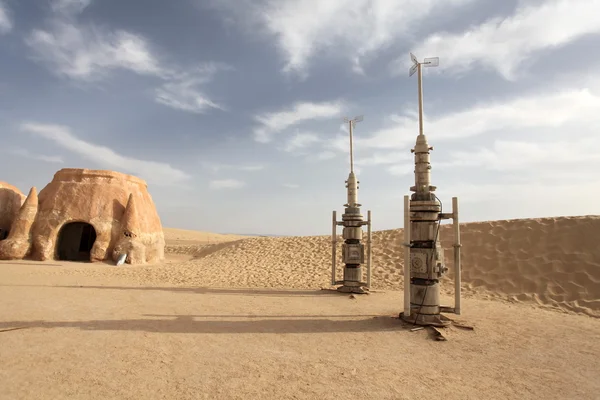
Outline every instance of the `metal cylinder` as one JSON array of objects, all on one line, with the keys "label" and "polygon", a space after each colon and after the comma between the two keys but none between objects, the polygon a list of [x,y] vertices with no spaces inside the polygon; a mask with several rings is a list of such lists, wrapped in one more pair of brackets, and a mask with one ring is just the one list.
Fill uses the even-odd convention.
[{"label": "metal cylinder", "polygon": [[418,95],[419,109],[418,107],[419,113],[419,135],[423,135],[423,104],[422,81],[422,68],[421,63],[417,63],[418,79]]},{"label": "metal cylinder", "polygon": [[336,212],[334,209],[332,216],[332,260],[331,281],[331,285],[335,285],[336,281],[336,263],[337,241],[337,221]]},{"label": "metal cylinder", "polygon": [[367,239],[368,243],[367,252],[367,287],[370,288],[371,286],[371,278],[372,256],[372,235],[371,214],[371,210],[368,210],[367,214],[368,218],[367,231]]},{"label": "metal cylinder", "polygon": [[410,288],[411,287],[410,280],[410,244],[411,240],[410,229],[410,200],[408,195],[404,195],[404,200],[404,249],[405,247],[404,256],[404,316],[408,318],[411,314],[410,301],[411,297]]},{"label": "metal cylinder", "polygon": [[355,282],[360,283],[362,275],[362,269],[359,265],[359,267],[350,267],[346,266],[344,269],[344,285],[348,282]]},{"label": "metal cylinder", "polygon": [[460,229],[459,220],[458,201],[457,197],[453,197],[452,200],[453,218],[454,236],[455,240],[454,247],[455,292],[455,314],[460,315],[461,311],[461,250]]},{"label": "metal cylinder", "polygon": [[435,282],[435,283],[424,285],[413,283],[411,285],[411,307],[413,314],[428,315],[440,315],[440,306],[439,283]]},{"label": "metal cylinder", "polygon": [[349,239],[362,240],[363,235],[363,231],[361,227],[344,227],[342,233],[343,239],[347,240]]},{"label": "metal cylinder", "polygon": [[347,182],[347,203],[349,207],[356,207],[358,200],[358,185],[356,177],[354,172],[350,172]]},{"label": "metal cylinder", "polygon": [[[342,221],[349,222],[355,222],[359,223],[355,226],[360,226],[360,222],[364,221],[363,220],[363,216],[360,212],[360,208],[358,207],[347,207],[342,215]],[[346,227],[350,224],[345,224]]]}]

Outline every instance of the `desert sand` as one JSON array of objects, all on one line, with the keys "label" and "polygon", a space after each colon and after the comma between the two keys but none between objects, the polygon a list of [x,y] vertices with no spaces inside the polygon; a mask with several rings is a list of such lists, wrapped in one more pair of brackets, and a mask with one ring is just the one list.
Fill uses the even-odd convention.
[{"label": "desert sand", "polygon": [[226,242],[230,242],[236,240],[249,238],[246,236],[227,234],[222,234],[207,232],[189,230],[170,228],[163,228],[165,240],[170,246],[179,246],[188,245],[192,246],[216,244]]},{"label": "desert sand", "polygon": [[[600,216],[588,216],[470,223],[461,224],[463,251],[463,315],[450,317],[473,326],[475,331],[445,328],[446,342],[432,341],[426,330],[412,332],[397,317],[402,308],[402,230],[373,232],[373,293],[351,297],[328,290],[331,254],[329,236],[272,238],[222,235],[165,228],[167,262],[157,265],[125,265],[20,261],[0,262],[0,399],[118,398],[123,399],[344,399],[599,399],[600,384],[600,272]],[[453,241],[451,227],[444,225],[440,232],[448,266],[452,272],[451,246]],[[443,281],[443,304],[452,305],[452,274]]]}]

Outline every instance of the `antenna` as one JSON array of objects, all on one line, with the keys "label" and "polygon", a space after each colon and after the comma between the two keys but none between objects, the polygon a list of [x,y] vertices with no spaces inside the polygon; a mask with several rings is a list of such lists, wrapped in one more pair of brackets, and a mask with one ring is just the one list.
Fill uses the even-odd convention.
[{"label": "antenna", "polygon": [[418,71],[418,90],[419,112],[419,136],[423,135],[423,108],[422,73],[422,66],[429,67],[437,67],[439,64],[439,57],[435,57],[425,58],[423,62],[420,64],[414,54],[410,53],[411,60],[413,63],[409,71],[409,77]]},{"label": "antenna", "polygon": [[[365,293],[369,290],[371,283],[371,268],[372,260],[371,245],[372,241],[371,230],[371,212],[368,210],[368,220],[364,221],[358,201],[358,181],[353,169],[353,128],[356,123],[363,121],[363,115],[352,118],[344,117],[343,121],[349,125],[350,150],[350,172],[346,181],[347,201],[344,205],[345,209],[341,222],[337,221],[336,211],[333,211],[332,224],[332,267],[331,286],[342,285],[335,290],[344,293]],[[343,280],[336,280],[336,269],[337,265],[336,258],[338,238],[337,231],[338,224],[343,226],[342,260],[344,264],[343,275]],[[362,225],[368,225],[367,240],[366,245],[362,243],[363,237]],[[362,281],[363,271],[361,265],[367,263],[367,282]],[[365,258],[365,248],[367,253]]]},{"label": "antenna", "polygon": [[359,115],[361,116],[358,116],[353,119],[349,119],[348,117],[344,117],[343,121],[349,124],[350,149],[350,163],[351,173],[354,172],[353,167],[353,128],[356,123],[363,121],[363,115]]}]

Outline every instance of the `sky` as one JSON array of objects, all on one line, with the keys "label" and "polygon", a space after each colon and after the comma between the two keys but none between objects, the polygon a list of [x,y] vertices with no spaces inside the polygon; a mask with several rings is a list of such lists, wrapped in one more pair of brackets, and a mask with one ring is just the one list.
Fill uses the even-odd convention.
[{"label": "sky", "polygon": [[403,223],[403,197],[414,183],[412,149],[418,133],[417,75],[409,77],[410,51],[419,59],[439,56],[439,67],[423,69],[424,131],[431,146],[432,182],[446,212],[450,212],[452,196],[459,197],[461,222],[504,219],[600,214],[600,0],[15,0],[0,0],[0,151],[3,163],[0,178],[27,193],[30,187],[43,188],[60,168],[108,169],[138,176],[146,180],[164,226],[225,233],[292,235],[317,235],[330,233],[332,210],[343,213],[349,164],[349,139],[344,117],[365,116],[354,128],[354,154],[363,214],[372,209],[374,230],[401,228]]}]

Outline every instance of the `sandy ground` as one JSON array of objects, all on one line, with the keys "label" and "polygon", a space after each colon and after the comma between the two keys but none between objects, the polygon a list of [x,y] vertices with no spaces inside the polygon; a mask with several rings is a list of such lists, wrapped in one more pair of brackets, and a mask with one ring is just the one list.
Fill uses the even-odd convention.
[{"label": "sandy ground", "polygon": [[509,305],[493,301],[466,299],[462,319],[475,326],[475,332],[452,328],[445,330],[448,342],[433,342],[426,331],[410,332],[395,317],[401,308],[401,292],[379,292],[353,299],[348,296],[319,290],[231,289],[160,286],[141,286],[121,280],[58,275],[49,279],[33,278],[40,266],[2,265],[0,295],[2,306],[0,329],[23,328],[1,333],[0,372],[1,399],[60,399],[64,398],[123,399],[337,399],[342,398],[373,399],[597,399],[600,388],[600,319],[545,311],[521,304]]},{"label": "sandy ground", "polygon": [[[396,317],[402,308],[402,230],[375,232],[374,237],[373,294],[354,298],[318,288],[329,286],[330,241],[329,237],[249,238],[216,235],[209,245],[210,234],[176,230],[166,231],[168,258],[162,265],[116,267],[109,264],[41,263],[26,261],[0,263],[0,399],[118,398],[123,399],[337,399],[341,398],[374,399],[599,399],[600,387],[600,255],[600,217],[575,217],[462,224],[463,252],[463,316],[450,316],[474,326],[474,332],[451,328],[443,330],[449,341],[434,342],[427,331],[410,332]],[[444,304],[452,305],[452,282],[447,278],[443,285]],[[452,232],[445,226],[441,232],[444,247],[452,246]],[[450,251],[445,255],[452,269]]]}]

